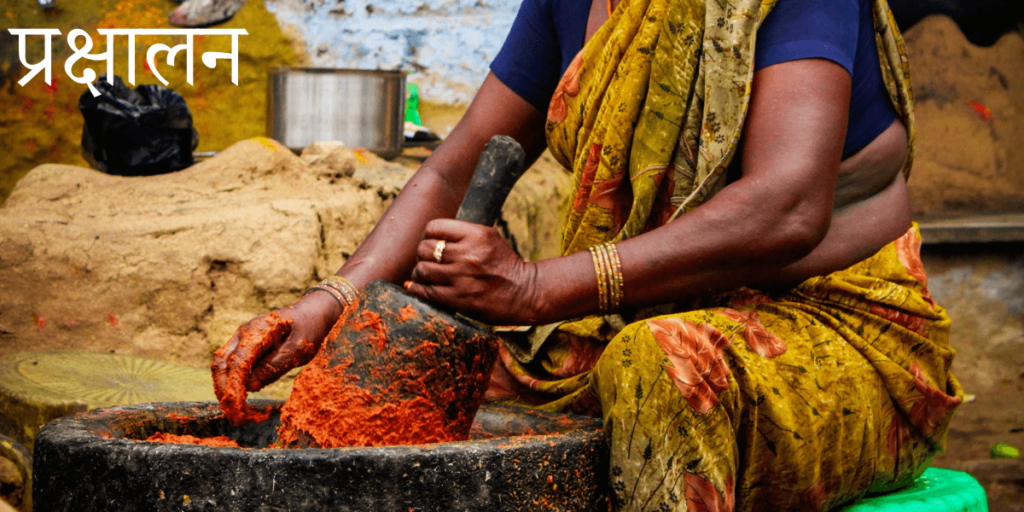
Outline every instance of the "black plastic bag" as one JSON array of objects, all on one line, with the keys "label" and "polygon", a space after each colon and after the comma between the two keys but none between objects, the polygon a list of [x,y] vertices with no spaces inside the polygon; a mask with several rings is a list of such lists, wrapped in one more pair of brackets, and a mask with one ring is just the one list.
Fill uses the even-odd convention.
[{"label": "black plastic bag", "polygon": [[115,76],[114,84],[110,84],[102,77],[93,85],[101,94],[95,97],[87,89],[81,97],[78,106],[85,119],[82,137],[83,153],[93,166],[105,173],[124,176],[144,176],[168,173],[188,167],[194,163],[192,152],[198,145],[198,135],[193,126],[192,116],[184,99],[171,89],[155,85],[142,85],[133,90],[128,88],[119,76]]}]

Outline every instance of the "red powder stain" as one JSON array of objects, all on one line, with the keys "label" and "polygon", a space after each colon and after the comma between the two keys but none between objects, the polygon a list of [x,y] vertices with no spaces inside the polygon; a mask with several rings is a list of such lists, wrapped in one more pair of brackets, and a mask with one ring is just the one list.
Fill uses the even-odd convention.
[{"label": "red powder stain", "polygon": [[[363,310],[360,315],[358,320],[354,320],[351,324],[353,330],[358,331],[362,331],[369,328],[372,332],[365,337],[375,348],[379,352],[383,351],[387,345],[387,337],[389,330],[387,326],[381,321],[380,315],[368,310]],[[358,307],[357,303],[350,307]]]},{"label": "red powder stain", "polygon": [[46,85],[44,81],[44,86],[47,91],[52,98],[59,89],[56,78],[55,76],[51,83]]},{"label": "red powder stain", "polygon": [[237,427],[253,422],[261,422],[270,417],[270,410],[260,411],[250,408],[246,402],[247,390],[246,385],[258,360],[274,342],[283,336],[291,329],[292,319],[284,319],[276,313],[270,313],[265,317],[262,325],[257,328],[247,325],[240,329],[241,338],[255,340],[248,344],[240,344],[234,352],[228,354],[227,345],[221,347],[215,353],[215,360],[226,360],[225,368],[219,368],[215,362],[211,367],[215,391],[223,411],[230,424]]},{"label": "red powder stain", "polygon": [[397,317],[398,321],[403,322],[403,323],[412,319],[416,318],[418,314],[415,309],[411,305],[407,305],[400,310],[400,313]]},{"label": "red powder stain", "polygon": [[26,142],[24,146],[26,150],[30,152],[34,152],[38,149],[38,145],[35,143],[36,142],[31,140]]},{"label": "red powder stain", "polygon": [[112,327],[118,327],[118,319],[111,311],[107,316],[106,322]]},{"label": "red powder stain", "polygon": [[75,320],[70,318],[66,319],[65,323],[67,327],[75,327],[77,324]]},{"label": "red powder stain", "polygon": [[33,313],[33,322],[35,326],[39,329],[45,328],[47,323],[46,319],[42,316],[35,313]]},{"label": "red powder stain", "polygon": [[199,438],[189,435],[177,435],[166,433],[156,433],[145,440],[149,442],[153,442],[175,444],[187,444],[217,447],[240,447],[237,442],[226,436],[222,436]]},{"label": "red powder stain", "polygon": [[51,104],[46,108],[44,112],[44,116],[47,120],[51,120],[54,116],[55,107]]},{"label": "red powder stain", "polygon": [[573,420],[571,419],[567,416],[561,416],[555,421],[561,425],[566,426],[570,426],[574,424]]},{"label": "red powder stain", "polygon": [[986,121],[990,121],[992,113],[991,109],[982,104],[972,100],[968,100],[971,107]]}]

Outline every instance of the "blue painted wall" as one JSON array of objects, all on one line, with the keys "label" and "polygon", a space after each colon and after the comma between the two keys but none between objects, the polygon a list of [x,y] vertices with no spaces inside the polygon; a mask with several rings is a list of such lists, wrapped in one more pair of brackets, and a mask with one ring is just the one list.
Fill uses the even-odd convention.
[{"label": "blue painted wall", "polygon": [[500,49],[522,0],[268,0],[267,6],[281,24],[293,27],[302,38],[313,66],[368,69],[400,69],[412,72],[409,81],[420,85],[421,96],[427,100],[445,103],[468,103],[487,73],[489,64]]}]

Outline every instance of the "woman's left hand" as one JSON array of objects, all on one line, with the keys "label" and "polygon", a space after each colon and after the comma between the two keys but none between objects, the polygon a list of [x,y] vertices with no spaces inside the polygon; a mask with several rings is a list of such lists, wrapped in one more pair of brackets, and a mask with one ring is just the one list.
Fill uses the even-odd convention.
[{"label": "woman's left hand", "polygon": [[[529,325],[536,322],[540,300],[536,265],[522,260],[512,249],[495,228],[449,219],[439,219],[429,222],[417,250],[419,260],[406,287],[412,293],[429,301],[450,307],[468,316],[493,325]],[[440,240],[445,241],[440,263],[435,260],[435,251]]]}]

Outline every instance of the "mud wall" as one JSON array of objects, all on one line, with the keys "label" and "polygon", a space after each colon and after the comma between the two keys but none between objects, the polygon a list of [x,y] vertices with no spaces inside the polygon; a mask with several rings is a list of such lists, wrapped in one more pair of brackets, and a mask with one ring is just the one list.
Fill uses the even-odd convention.
[{"label": "mud wall", "polygon": [[[34,167],[48,163],[88,166],[81,155],[82,117],[77,102],[87,87],[71,80],[64,71],[66,59],[72,55],[65,38],[75,27],[88,31],[96,45],[92,53],[105,51],[105,39],[95,31],[99,28],[173,28],[166,21],[175,4],[166,0],[58,0],[54,9],[44,11],[32,0],[0,0],[0,165],[0,204],[8,196],[18,180]],[[198,51],[230,52],[230,37],[197,38],[193,86],[186,83],[184,59],[180,54],[174,67],[160,63],[158,71],[189,105],[199,137],[199,151],[222,150],[238,141],[265,134],[266,75],[270,67],[303,63],[302,49],[283,33],[274,16],[267,11],[262,0],[248,0],[235,17],[218,28],[245,28],[250,34],[239,38],[238,86],[231,83],[231,66],[224,60],[213,70],[200,63]],[[23,87],[15,84],[26,72],[19,62],[17,37],[8,34],[8,28],[45,28],[59,28],[63,35],[53,39],[52,82],[48,87],[41,74]],[[139,36],[136,41],[136,84],[160,84],[145,62],[148,47],[156,42],[172,46],[186,42],[184,36]],[[115,72],[127,80],[128,47],[125,37],[115,39]],[[29,38],[27,62],[39,62],[43,55],[43,37]],[[72,67],[76,76],[82,76],[85,63],[101,77],[106,73],[105,63],[80,60]]]},{"label": "mud wall", "polygon": [[411,72],[410,82],[419,84],[424,98],[441,103],[468,103],[486,75],[491,61],[497,55],[519,8],[521,0],[314,0],[270,0],[267,5],[282,25],[293,27],[295,33],[301,33],[306,51],[314,66],[369,69],[401,69]]}]

